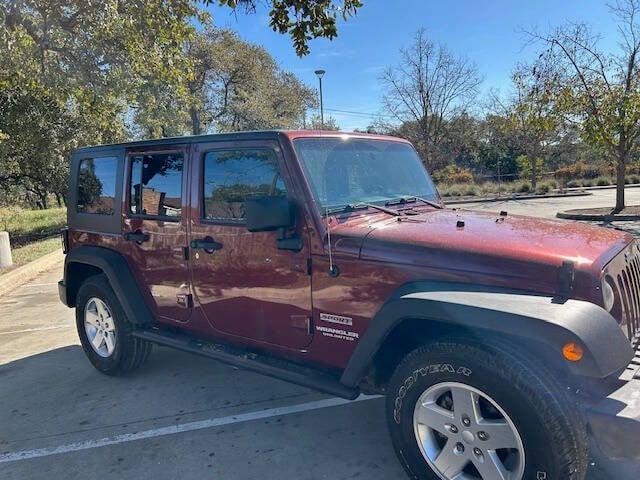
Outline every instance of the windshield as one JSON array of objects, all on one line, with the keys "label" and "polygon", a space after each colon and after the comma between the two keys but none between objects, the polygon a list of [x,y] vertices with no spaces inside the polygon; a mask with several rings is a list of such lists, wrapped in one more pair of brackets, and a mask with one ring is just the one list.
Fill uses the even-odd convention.
[{"label": "windshield", "polygon": [[403,198],[416,197],[439,202],[439,196],[430,177],[413,147],[409,144],[391,141],[356,138],[321,138],[315,137],[294,139],[294,147],[309,180],[316,202],[322,211],[339,207],[367,203],[380,205]]}]

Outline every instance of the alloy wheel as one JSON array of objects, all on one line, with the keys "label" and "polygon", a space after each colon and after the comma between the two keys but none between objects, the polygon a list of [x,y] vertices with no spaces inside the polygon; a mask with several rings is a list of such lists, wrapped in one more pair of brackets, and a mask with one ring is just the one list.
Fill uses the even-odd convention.
[{"label": "alloy wheel", "polygon": [[444,480],[522,480],[525,468],[525,459],[523,443],[517,428],[503,408],[487,394],[471,386],[455,382],[446,382],[431,386],[419,398],[414,411],[414,432],[422,454],[431,468]]},{"label": "alloy wheel", "polygon": [[110,310],[106,303],[97,297],[91,297],[86,304],[84,314],[84,326],[87,337],[94,351],[102,357],[106,358],[111,356],[115,350],[116,342],[116,333],[114,320]]}]

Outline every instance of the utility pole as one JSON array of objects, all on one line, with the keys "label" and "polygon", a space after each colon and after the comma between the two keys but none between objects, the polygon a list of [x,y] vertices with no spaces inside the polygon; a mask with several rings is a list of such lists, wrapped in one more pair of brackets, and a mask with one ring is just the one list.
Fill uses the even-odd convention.
[{"label": "utility pole", "polygon": [[325,73],[326,73],[325,70],[319,69],[314,72],[318,76],[319,82],[320,104],[320,113],[321,125],[321,129],[324,129],[324,124],[323,103],[323,96],[322,83],[322,79]]}]

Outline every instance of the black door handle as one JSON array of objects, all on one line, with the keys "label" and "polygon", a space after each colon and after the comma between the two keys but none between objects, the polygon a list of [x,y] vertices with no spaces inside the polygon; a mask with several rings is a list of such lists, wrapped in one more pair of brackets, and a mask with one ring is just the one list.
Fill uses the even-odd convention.
[{"label": "black door handle", "polygon": [[139,230],[138,230],[134,232],[127,232],[125,235],[125,240],[129,241],[133,241],[139,244],[140,244],[149,240],[150,239],[150,235]]},{"label": "black door handle", "polygon": [[212,253],[217,250],[223,248],[223,244],[218,242],[214,240],[210,237],[203,238],[205,239],[192,240],[190,244],[192,249],[201,249],[208,253]]}]

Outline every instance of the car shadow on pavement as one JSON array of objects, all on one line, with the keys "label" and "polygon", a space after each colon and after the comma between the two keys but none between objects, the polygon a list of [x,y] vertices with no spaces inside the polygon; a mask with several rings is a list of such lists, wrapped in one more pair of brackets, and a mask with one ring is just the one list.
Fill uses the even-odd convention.
[{"label": "car shadow on pavement", "polygon": [[[310,390],[224,365],[218,362],[163,348],[156,348],[147,363],[138,371],[124,377],[110,377],[100,374],[91,366],[78,344],[37,354],[0,365],[0,454],[62,445],[195,421],[314,401],[326,397]],[[400,468],[393,455],[384,420],[384,409],[381,399],[264,421],[233,429],[212,429],[156,439],[151,448],[145,448],[143,441],[132,442],[129,446],[101,447],[100,461],[85,451],[0,465],[0,472],[8,465],[16,478],[57,478],[55,473],[69,467],[68,461],[77,466],[92,459],[94,469],[110,469],[118,479],[123,471],[144,478],[152,458],[156,469],[163,460],[163,451],[174,453],[176,442],[198,443],[195,439],[210,438],[204,443],[227,444],[227,451],[218,447],[218,478],[236,478],[237,469],[242,468],[253,476],[263,472],[263,478],[346,478],[362,474],[364,478],[403,478]],[[197,452],[190,451],[161,467],[187,473],[181,478],[193,478],[209,473],[210,459],[202,459]],[[614,473],[599,459],[592,464],[589,480],[636,478],[632,472],[638,472],[636,465],[617,465]],[[245,450],[254,456],[254,471],[247,467]],[[126,460],[114,470],[112,463],[114,455]],[[279,465],[279,458],[291,458],[286,468]],[[138,452],[128,459],[122,451]],[[309,470],[305,465],[309,462],[315,467]],[[149,478],[159,478],[148,471]],[[256,445],[272,446],[260,449]]]},{"label": "car shadow on pavement", "polygon": [[0,442],[11,443],[76,433],[80,431],[99,430],[165,420],[173,422],[200,415],[217,416],[216,410],[235,409],[253,410],[274,401],[303,402],[318,396],[309,390],[224,365],[218,362],[162,348],[155,348],[148,362],[139,370],[123,377],[110,377],[99,373],[90,365],[80,346],[74,345],[52,350],[0,365],[0,424],[2,428]]}]

